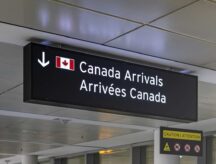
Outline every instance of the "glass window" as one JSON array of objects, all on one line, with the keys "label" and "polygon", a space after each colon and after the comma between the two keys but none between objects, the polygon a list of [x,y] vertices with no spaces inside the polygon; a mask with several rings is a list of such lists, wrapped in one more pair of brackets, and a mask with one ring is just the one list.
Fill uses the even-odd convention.
[{"label": "glass window", "polygon": [[154,164],[154,146],[146,146],[146,164]]},{"label": "glass window", "polygon": [[209,147],[211,147],[211,150],[212,153],[209,155],[208,156],[209,159],[210,157],[209,161],[211,161],[211,164],[216,164],[216,137],[208,137],[208,140],[212,141],[210,142],[211,144],[211,146],[209,144]]},{"label": "glass window", "polygon": [[69,158],[67,160],[67,164],[85,164],[85,157],[83,156],[77,156],[79,157]]},{"label": "glass window", "polygon": [[48,161],[42,161],[44,162],[40,162],[40,164],[50,164],[50,162]]},{"label": "glass window", "polygon": [[129,149],[122,148],[124,149],[118,149],[110,150],[109,153],[101,153],[100,156],[100,164],[131,164],[131,150]]},{"label": "glass window", "polygon": [[197,164],[197,157],[189,156],[180,156],[180,164]]}]

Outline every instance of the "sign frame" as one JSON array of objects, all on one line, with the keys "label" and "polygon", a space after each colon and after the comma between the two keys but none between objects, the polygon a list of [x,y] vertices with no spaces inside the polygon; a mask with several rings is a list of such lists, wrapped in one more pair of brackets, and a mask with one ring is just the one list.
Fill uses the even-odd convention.
[{"label": "sign frame", "polygon": [[[177,155],[196,156],[202,156],[203,154],[203,131],[197,130],[193,130],[177,128],[164,127],[160,127],[160,153],[163,154]],[[168,145],[168,149],[167,147]]]},{"label": "sign frame", "polygon": [[28,102],[33,103],[48,105],[64,107],[75,108],[92,111],[102,112],[116,114],[130,115],[140,117],[144,117],[163,120],[177,121],[182,122],[188,122],[197,121],[198,113],[198,103],[198,88],[198,84],[196,81],[196,90],[194,94],[196,95],[196,110],[194,114],[196,118],[190,119],[180,119],[176,117],[174,117],[158,116],[157,114],[153,115],[145,114],[140,114],[122,111],[119,111],[115,109],[109,109],[92,106],[85,106],[74,104],[60,103],[56,101],[52,101],[52,102],[40,99],[34,99],[32,96],[32,83],[33,81],[31,75],[32,77],[32,54],[33,54],[32,50],[32,46],[42,46],[46,47],[67,52],[76,52],[81,53],[94,57],[102,58],[105,60],[113,61],[118,62],[122,62],[130,64],[136,66],[138,66],[154,70],[161,71],[165,73],[175,74],[183,76],[188,76],[193,77],[197,82],[197,76],[181,74],[181,73],[165,70],[161,69],[138,64],[134,62],[125,61],[125,60],[117,58],[118,59],[109,57],[111,58],[100,56],[96,54],[93,55],[92,53],[87,54],[86,51],[79,49],[77,51],[62,49],[54,47],[47,46],[34,43],[31,43],[24,47],[24,102]]}]

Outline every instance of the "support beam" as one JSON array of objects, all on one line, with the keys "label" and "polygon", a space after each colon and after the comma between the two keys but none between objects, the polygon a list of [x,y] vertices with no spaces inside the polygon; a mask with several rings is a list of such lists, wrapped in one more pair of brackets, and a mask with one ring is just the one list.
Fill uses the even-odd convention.
[{"label": "support beam", "polygon": [[34,155],[23,155],[22,158],[22,164],[38,164],[38,157]]}]

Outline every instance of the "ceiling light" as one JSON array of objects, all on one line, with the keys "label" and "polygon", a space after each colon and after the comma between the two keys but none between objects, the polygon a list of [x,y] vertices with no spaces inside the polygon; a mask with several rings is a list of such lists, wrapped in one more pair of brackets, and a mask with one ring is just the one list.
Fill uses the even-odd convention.
[{"label": "ceiling light", "polygon": [[112,154],[113,150],[109,149],[107,150],[101,150],[100,149],[99,154],[102,155]]},{"label": "ceiling light", "polygon": [[181,70],[178,72],[185,74],[192,74],[193,72],[194,71],[188,70],[184,69],[186,70]]}]

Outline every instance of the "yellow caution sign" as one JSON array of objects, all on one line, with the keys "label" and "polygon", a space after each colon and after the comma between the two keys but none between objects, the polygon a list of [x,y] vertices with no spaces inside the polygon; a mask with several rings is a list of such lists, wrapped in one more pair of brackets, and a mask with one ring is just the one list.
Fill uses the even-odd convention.
[{"label": "yellow caution sign", "polygon": [[166,143],[163,150],[167,152],[170,152],[170,148],[168,143],[166,141]]},{"label": "yellow caution sign", "polygon": [[186,132],[171,130],[163,130],[163,138],[170,139],[186,140],[195,141],[201,141],[202,139],[202,134],[198,132]]}]

